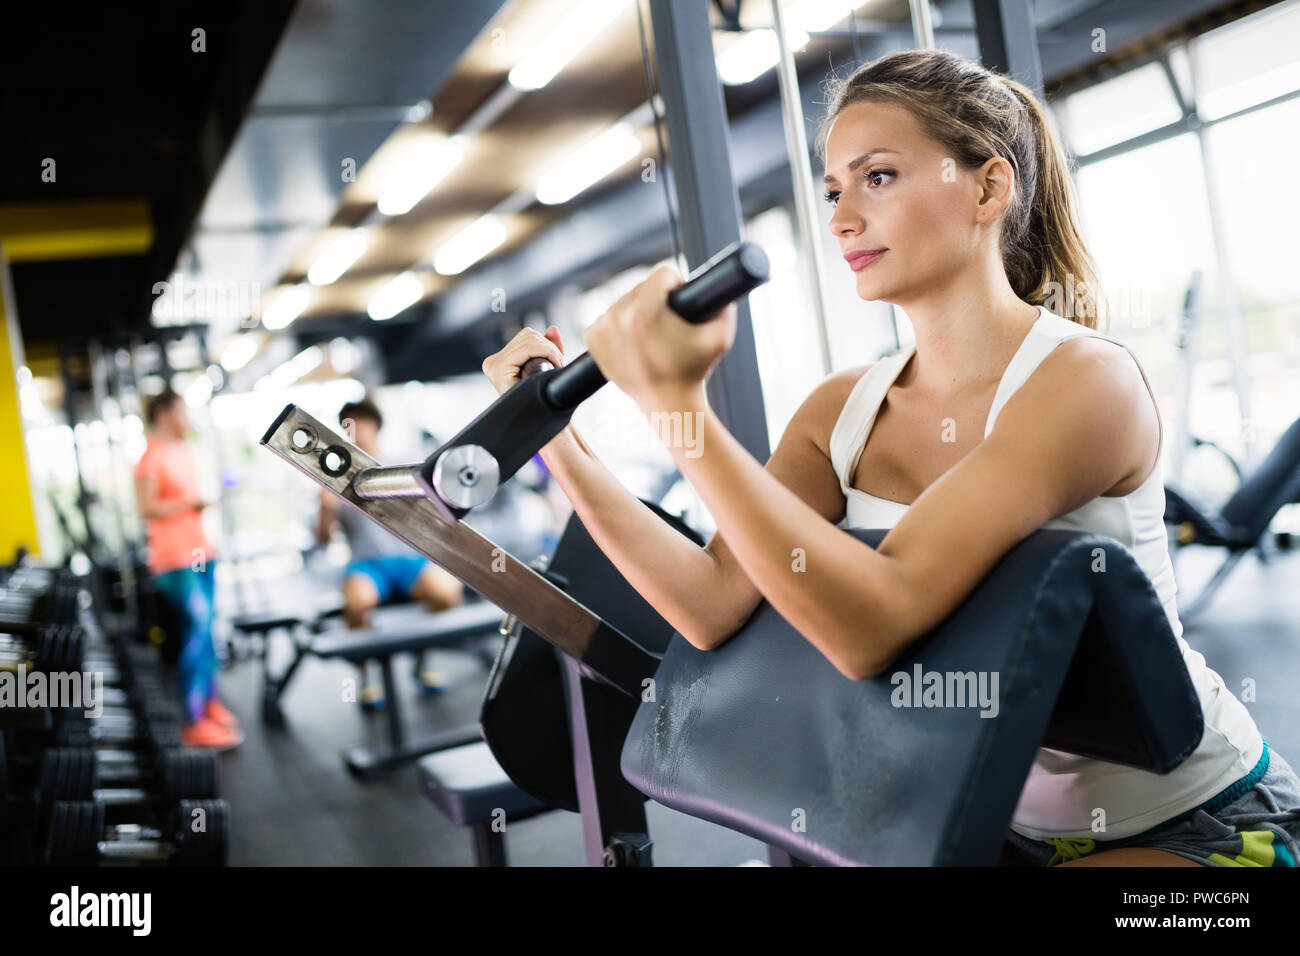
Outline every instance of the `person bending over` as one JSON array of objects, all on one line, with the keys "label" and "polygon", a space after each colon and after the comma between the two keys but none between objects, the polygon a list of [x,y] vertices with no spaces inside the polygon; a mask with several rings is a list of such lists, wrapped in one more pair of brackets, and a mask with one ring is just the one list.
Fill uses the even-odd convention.
[{"label": "person bending over", "polygon": [[[890,53],[835,81],[818,141],[833,235],[844,255],[844,276],[862,300],[894,303],[907,312],[916,342],[871,364],[841,370],[820,383],[798,409],[764,468],[729,434],[707,403],[704,381],[735,339],[734,305],[700,326],[683,322],[666,307],[666,294],[684,280],[669,266],[660,267],[583,331],[583,342],[602,372],[651,416],[699,415],[698,442],[669,452],[716,522],[716,535],[701,549],[677,533],[619,484],[570,425],[544,448],[543,458],[595,540],[632,585],[692,644],[707,651],[729,639],[765,598],[848,679],[886,678],[897,655],[954,611],[1011,548],[1040,527],[1072,529],[1115,537],[1131,551],[1161,600],[1204,712],[1204,739],[1184,762],[1166,776],[1041,747],[1036,756],[1004,843],[1004,859],[1030,865],[1157,865],[1294,866],[1300,837],[1300,780],[1282,756],[1270,750],[1245,707],[1182,637],[1166,535],[1160,460],[1162,424],[1142,368],[1124,346],[1097,330],[1105,304],[1081,232],[1068,164],[1042,106],[1027,88],[945,50]],[[517,382],[519,367],[535,355],[563,365],[563,343],[554,325],[543,334],[526,328],[482,367],[501,393]],[[890,528],[876,550],[839,530],[849,528]],[[1105,829],[1093,829],[1098,807],[1105,811]]]},{"label": "person bending over", "polygon": [[178,672],[184,719],[181,739],[186,746],[227,749],[243,741],[237,719],[221,701],[217,682],[218,663],[213,642],[215,552],[205,534],[201,518],[202,510],[214,503],[201,500],[194,456],[185,439],[190,430],[186,403],[170,387],[147,401],[145,412],[149,431],[145,450],[134,470],[138,512],[147,527],[150,569],[162,599],[167,602],[180,626]]},{"label": "person bending over", "polygon": [[[342,580],[343,616],[349,628],[369,628],[372,610],[379,606],[408,600],[422,602],[432,613],[461,604],[464,596],[462,583],[354,508],[344,505],[332,492],[322,490],[316,532],[318,544],[329,544],[335,524],[341,525],[352,555]],[[378,458],[378,437],[383,421],[380,410],[371,400],[365,399],[342,406],[338,419],[353,442],[370,456]],[[375,661],[362,668],[362,687],[358,698],[364,710],[384,706],[384,692]],[[433,693],[445,687],[432,665],[433,653],[427,650],[416,656],[415,678],[422,692]]]}]

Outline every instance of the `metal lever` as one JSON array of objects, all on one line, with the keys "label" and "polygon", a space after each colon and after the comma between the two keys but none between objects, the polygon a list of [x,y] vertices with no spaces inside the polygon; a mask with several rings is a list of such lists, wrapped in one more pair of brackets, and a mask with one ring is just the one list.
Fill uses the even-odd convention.
[{"label": "metal lever", "polygon": [[[521,380],[451,440],[420,465],[361,469],[351,486],[357,497],[367,500],[430,497],[448,518],[459,518],[491,499],[496,489],[567,425],[575,408],[607,382],[589,353],[585,353],[559,370],[542,357],[529,360],[521,370]],[[761,247],[743,240],[726,248],[692,272],[688,280],[668,294],[668,305],[686,321],[699,324],[769,279],[769,262]]]}]

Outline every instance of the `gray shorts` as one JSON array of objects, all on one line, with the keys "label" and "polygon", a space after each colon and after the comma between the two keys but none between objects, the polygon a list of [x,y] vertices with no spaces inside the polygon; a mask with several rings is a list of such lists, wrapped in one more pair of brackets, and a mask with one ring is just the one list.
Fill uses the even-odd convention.
[{"label": "gray shorts", "polygon": [[1300,856],[1300,780],[1290,765],[1277,753],[1268,751],[1266,742],[1261,762],[1265,768],[1263,775],[1242,796],[1220,807],[1218,798],[1143,833],[1119,840],[1056,840],[1049,842],[1031,839],[1009,830],[1003,860],[1006,865],[1047,866],[1099,852],[1128,847],[1143,847],[1171,852],[1207,866],[1296,867]]}]

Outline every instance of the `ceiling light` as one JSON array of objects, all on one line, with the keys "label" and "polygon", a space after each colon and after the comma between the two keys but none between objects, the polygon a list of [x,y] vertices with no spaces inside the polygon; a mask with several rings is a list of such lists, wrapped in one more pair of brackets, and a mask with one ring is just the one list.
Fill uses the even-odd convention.
[{"label": "ceiling light", "polygon": [[464,156],[465,142],[463,137],[455,136],[448,138],[425,140],[420,144],[409,148],[403,155],[400,166],[390,177],[378,200],[378,211],[387,216],[401,215],[408,211],[428,193],[460,163]]},{"label": "ceiling light", "polygon": [[220,359],[221,364],[228,372],[234,372],[244,367],[256,354],[260,346],[258,339],[250,335],[239,335],[222,352]]},{"label": "ceiling light", "polygon": [[369,301],[367,311],[370,318],[376,321],[383,321],[391,318],[420,300],[424,294],[424,284],[414,272],[404,272],[386,283]]},{"label": "ceiling light", "polygon": [[211,381],[205,374],[195,377],[184,393],[186,404],[193,408],[200,408],[209,401],[213,393],[213,386]]},{"label": "ceiling light", "polygon": [[356,369],[360,365],[361,359],[360,349],[345,337],[337,337],[331,341],[329,346],[330,364],[336,372],[345,375]]},{"label": "ceiling light", "polygon": [[507,74],[510,85],[522,90],[536,90],[545,86],[629,5],[630,0],[586,0],[569,11],[540,42],[534,44],[531,51]]},{"label": "ceiling light", "polygon": [[365,230],[354,229],[339,237],[314,261],[307,273],[308,281],[315,286],[324,286],[334,282],[363,254],[368,244],[369,238]]},{"label": "ceiling light", "polygon": [[322,363],[323,357],[320,346],[315,345],[309,347],[282,364],[263,379],[269,383],[266,387],[285,388],[297,381],[315,369]]},{"label": "ceiling light", "polygon": [[286,289],[273,299],[270,305],[262,310],[261,322],[264,328],[272,330],[283,329],[293,322],[305,309],[310,299],[310,291],[306,286],[297,285]]},{"label": "ceiling light", "polygon": [[788,27],[802,30],[811,33],[824,32],[848,16],[855,10],[865,4],[868,0],[809,0],[802,2],[784,5],[783,11],[787,20]]},{"label": "ceiling light", "polygon": [[434,270],[443,275],[458,275],[502,244],[507,237],[507,228],[499,217],[489,214],[480,218],[447,241],[436,252],[433,260]]},{"label": "ceiling light", "polygon": [[[775,31],[771,29],[752,30],[717,56],[717,68],[720,79],[727,85],[740,85],[750,82],[774,66],[779,60],[779,49]],[[809,35],[801,30],[787,28],[787,40],[792,49],[799,50],[810,41]]]},{"label": "ceiling light", "polygon": [[566,161],[547,172],[538,182],[537,199],[544,204],[561,204],[588,188],[640,153],[642,144],[628,123],[619,123],[578,149]]}]

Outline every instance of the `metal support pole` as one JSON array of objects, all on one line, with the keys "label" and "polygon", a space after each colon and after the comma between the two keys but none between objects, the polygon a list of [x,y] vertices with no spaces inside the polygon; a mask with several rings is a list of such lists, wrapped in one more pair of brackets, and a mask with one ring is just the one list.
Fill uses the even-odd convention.
[{"label": "metal support pole", "polygon": [[[741,210],[732,166],[728,121],[716,67],[708,5],[697,0],[650,0],[658,75],[672,150],[672,173],[680,218],[683,250],[690,268],[696,268],[714,253],[741,238]],[[728,431],[760,462],[767,462],[770,450],[751,316],[746,299],[737,300],[737,324],[734,345],[715,368],[706,385],[709,402]]]},{"label": "metal support pole", "polygon": [[[1198,143],[1210,226],[1210,236],[1215,256],[1219,302],[1222,308],[1233,381],[1242,426],[1243,464],[1248,467],[1255,459],[1256,439],[1250,390],[1249,352],[1243,315],[1237,295],[1230,255],[1223,238],[1227,234],[1214,156],[1207,130],[1193,113],[1193,124]],[[1201,72],[1197,50],[1194,46],[1189,55],[1193,110],[1197,103]]]},{"label": "metal support pole", "polygon": [[[95,382],[96,403],[103,415],[109,406],[102,400],[104,395],[111,396],[113,409],[111,420],[105,420],[109,437],[109,456],[113,485],[113,512],[119,531],[120,539],[115,558],[124,607],[130,620],[139,619],[133,555],[135,541],[131,534],[128,513],[134,514],[135,509],[118,494],[120,477],[130,474],[130,465],[120,459],[121,439],[113,439],[114,430],[121,434],[123,420],[121,399],[122,391],[115,350],[111,347],[106,351],[99,342],[93,340],[90,344],[92,382]],[[103,383],[99,378],[102,369],[104,374]],[[106,501],[101,493],[101,504]]]},{"label": "metal support pole", "polygon": [[60,366],[64,387],[64,408],[67,424],[72,434],[74,457],[77,473],[77,485],[78,489],[77,504],[82,515],[84,526],[84,543],[88,557],[93,561],[99,544],[94,532],[90,506],[91,496],[85,481],[85,470],[88,466],[82,444],[77,438],[76,428],[78,418],[75,395],[75,383],[72,376],[71,365],[73,355],[69,346],[61,342],[59,348]]},{"label": "metal support pole", "polygon": [[921,49],[934,49],[935,44],[930,5],[929,0],[910,0],[910,9],[916,48]]},{"label": "metal support pole", "polygon": [[1029,0],[972,0],[976,31],[981,61],[986,68],[1005,74],[1031,89],[1041,102],[1045,102],[1041,63]]},{"label": "metal support pole", "polygon": [[833,371],[826,314],[826,301],[822,281],[826,272],[818,222],[806,130],[796,66],[786,33],[781,0],[771,0],[780,57],[777,68],[783,119],[797,217],[822,360],[823,376]]}]

